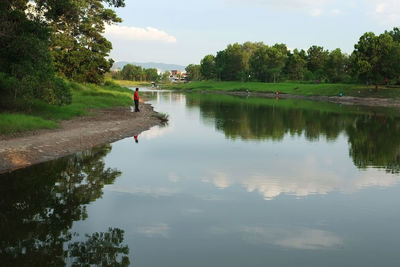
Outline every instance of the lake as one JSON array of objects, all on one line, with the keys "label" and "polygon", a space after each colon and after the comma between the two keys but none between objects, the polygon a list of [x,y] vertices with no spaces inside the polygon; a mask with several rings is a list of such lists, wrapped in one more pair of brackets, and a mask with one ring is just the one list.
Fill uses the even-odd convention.
[{"label": "lake", "polygon": [[147,91],[142,93],[158,111],[169,114],[169,124],[163,127],[155,127],[137,136],[106,145],[68,157],[20,170],[0,176],[0,236],[0,260],[4,265],[33,266],[115,263],[138,266],[398,266],[400,241],[400,116],[398,110],[349,106],[297,100],[268,99],[222,95]]}]

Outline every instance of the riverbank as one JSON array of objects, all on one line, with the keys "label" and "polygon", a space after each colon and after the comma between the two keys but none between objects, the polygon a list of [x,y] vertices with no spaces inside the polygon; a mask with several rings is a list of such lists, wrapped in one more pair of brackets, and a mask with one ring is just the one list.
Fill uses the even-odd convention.
[{"label": "riverbank", "polygon": [[13,109],[3,110],[0,114],[0,135],[14,135],[28,131],[32,131],[40,129],[53,129],[59,127],[60,121],[71,119],[75,117],[92,115],[89,109],[108,108],[118,106],[127,106],[132,105],[132,90],[117,85],[109,81],[104,85],[82,84],[66,81],[72,95],[72,104],[59,106],[48,104],[39,100],[33,100],[29,103],[21,102],[17,102]]},{"label": "riverbank", "polygon": [[83,116],[61,122],[59,128],[51,130],[44,129],[28,132],[15,136],[9,136],[0,135],[0,173],[6,172],[66,156],[88,149],[94,146],[106,143],[110,143],[131,136],[137,135],[153,126],[162,124],[162,118],[154,111],[152,106],[148,104],[141,104],[141,112],[136,113],[130,111],[130,107],[118,107],[90,110],[93,116]]},{"label": "riverbank", "polygon": [[381,87],[376,92],[373,86],[368,86],[353,84],[312,84],[290,83],[266,83],[250,82],[246,83],[238,82],[225,82],[203,81],[201,82],[192,82],[184,84],[169,84],[162,87],[166,89],[189,92],[193,91],[200,92],[220,93],[233,95],[250,96],[273,98],[277,96],[276,92],[279,91],[279,98],[300,99],[337,103],[342,104],[371,106],[394,107],[400,107],[400,88],[394,86],[390,87]]}]

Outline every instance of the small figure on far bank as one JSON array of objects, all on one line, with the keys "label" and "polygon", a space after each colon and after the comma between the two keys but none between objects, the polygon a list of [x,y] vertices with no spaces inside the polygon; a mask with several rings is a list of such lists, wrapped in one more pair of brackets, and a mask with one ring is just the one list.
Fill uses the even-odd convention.
[{"label": "small figure on far bank", "polygon": [[387,87],[389,83],[389,81],[388,77],[385,77],[385,83]]},{"label": "small figure on far bank", "polygon": [[140,112],[139,107],[139,93],[138,95],[139,88],[136,88],[134,95],[135,111],[136,112]]}]

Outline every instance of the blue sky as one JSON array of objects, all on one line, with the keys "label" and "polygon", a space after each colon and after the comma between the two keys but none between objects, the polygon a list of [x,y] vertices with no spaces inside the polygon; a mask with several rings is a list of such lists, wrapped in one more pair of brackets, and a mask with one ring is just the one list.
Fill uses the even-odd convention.
[{"label": "blue sky", "polygon": [[351,53],[355,44],[363,33],[370,31],[378,33],[391,29],[395,26],[400,26],[400,0],[394,0],[246,0],[206,0],[200,1],[188,0],[179,2],[155,0],[140,1],[136,0],[126,0],[125,8],[116,9],[117,14],[123,19],[123,23],[106,28],[105,36],[113,43],[113,50],[110,56],[117,61],[155,62],[172,63],[185,65],[193,63],[198,64],[203,57],[208,54],[214,54],[232,43],[249,41],[256,42],[261,41],[269,45],[277,43],[285,43],[290,48],[308,49],[312,45],[320,45],[330,50],[340,47],[344,52]]}]

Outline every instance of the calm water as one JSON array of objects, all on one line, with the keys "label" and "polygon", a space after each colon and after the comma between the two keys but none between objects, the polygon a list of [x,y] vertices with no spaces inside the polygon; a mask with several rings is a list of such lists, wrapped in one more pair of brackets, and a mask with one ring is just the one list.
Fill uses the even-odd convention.
[{"label": "calm water", "polygon": [[372,109],[299,101],[232,97],[234,96],[162,93],[148,92],[147,96],[157,111],[168,113],[170,118],[168,126],[154,128],[141,134],[137,144],[133,137],[66,158],[0,176],[0,261],[3,265],[51,265],[116,262],[138,266],[398,266],[400,261],[400,175],[400,120],[396,110]]}]

